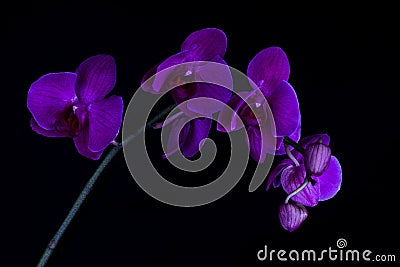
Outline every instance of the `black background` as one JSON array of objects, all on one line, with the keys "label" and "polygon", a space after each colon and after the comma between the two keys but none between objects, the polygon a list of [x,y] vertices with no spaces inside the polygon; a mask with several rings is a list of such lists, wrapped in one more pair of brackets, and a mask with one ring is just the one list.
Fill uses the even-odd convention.
[{"label": "black background", "polygon": [[[331,137],[331,148],[343,167],[342,189],[334,198],[311,209],[309,217],[297,231],[289,233],[282,229],[278,220],[278,205],[285,199],[281,189],[265,192],[263,184],[254,194],[247,191],[250,175],[246,175],[233,190],[221,199],[206,206],[191,208],[172,207],[157,201],[142,191],[129,174],[122,154],[118,155],[106,171],[52,256],[50,266],[217,266],[264,266],[272,263],[257,261],[256,252],[265,245],[272,249],[311,249],[320,250],[336,246],[336,239],[345,238],[350,249],[371,249],[374,253],[393,254],[400,260],[398,237],[398,158],[397,154],[398,130],[398,46],[395,41],[398,30],[393,6],[362,6],[352,9],[330,5],[293,8],[277,7],[264,3],[268,8],[249,3],[244,6],[218,8],[196,2],[157,8],[156,2],[147,7],[103,3],[85,4],[66,2],[52,3],[17,3],[5,12],[2,34],[2,137],[3,151],[1,183],[2,213],[1,266],[35,266],[47,244],[62,222],[83,186],[100,162],[88,160],[77,153],[71,139],[50,139],[36,134],[29,127],[30,114],[26,107],[26,97],[30,84],[44,74],[52,72],[73,71],[84,59],[97,54],[113,54],[117,64],[117,83],[113,93],[122,96],[126,105],[137,88],[144,73],[157,62],[177,52],[183,40],[193,31],[208,27],[222,28],[228,38],[228,48],[225,58],[229,65],[245,72],[248,63],[257,52],[269,46],[281,46],[288,55],[291,66],[290,81],[298,95],[302,116],[302,136],[327,132]],[[185,175],[180,182],[184,184],[203,184],[202,176]],[[219,145],[220,166],[216,165],[204,177],[220,172],[224,166],[223,146]],[[211,134],[218,145],[227,142],[225,135]],[[157,143],[152,141],[153,160],[160,161]],[[148,137],[152,140],[158,136],[158,132],[151,132]],[[255,165],[251,161],[249,171]]]}]

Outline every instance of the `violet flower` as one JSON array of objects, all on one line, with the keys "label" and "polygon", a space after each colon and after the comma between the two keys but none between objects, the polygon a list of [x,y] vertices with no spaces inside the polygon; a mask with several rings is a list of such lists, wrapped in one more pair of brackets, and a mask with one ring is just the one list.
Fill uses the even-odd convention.
[{"label": "violet flower", "polygon": [[[250,61],[247,71],[248,76],[261,91],[264,97],[260,96],[255,88],[253,92],[243,92],[238,96],[233,96],[227,104],[237,113],[232,113],[230,109],[225,108],[220,112],[218,120],[226,122],[230,120],[232,125],[231,129],[225,129],[218,124],[217,129],[220,131],[233,131],[242,127],[241,123],[235,122],[238,120],[237,115],[242,120],[248,134],[250,149],[250,153],[253,159],[260,162],[264,161],[268,149],[264,149],[265,153],[261,154],[262,146],[268,146],[268,144],[262,144],[261,134],[259,124],[266,123],[261,120],[267,120],[266,106],[265,99],[266,99],[271,109],[275,122],[277,142],[275,154],[281,155],[285,153],[282,143],[285,135],[297,141],[300,137],[300,114],[299,105],[295,91],[287,81],[289,77],[290,68],[288,60],[286,55],[282,49],[278,47],[271,47],[265,49],[260,52]],[[254,108],[261,121],[257,120],[250,106]]]},{"label": "violet flower", "polygon": [[[311,178],[316,182],[314,185],[310,182],[298,193],[291,197],[292,200],[305,206],[312,207],[318,204],[318,202],[327,200],[335,196],[340,189],[342,178],[342,173],[341,166],[337,158],[329,154],[329,166],[323,173],[317,176],[311,174]],[[276,188],[281,184],[286,193],[290,194],[301,186],[304,182],[307,176],[305,162],[311,162],[306,158],[305,160],[302,154],[297,151],[292,151],[292,159],[283,159],[270,174],[267,182],[267,186],[266,190],[268,190],[272,183]],[[307,151],[308,147],[312,146],[321,142],[324,146],[329,146],[330,138],[327,134],[319,134],[303,138],[298,144]],[[280,179],[279,178],[279,173],[282,173]]]},{"label": "violet flower", "polygon": [[290,67],[288,59],[284,51],[278,47],[269,47],[259,52],[250,62],[248,66],[247,73],[248,77],[260,88],[268,102],[275,120],[277,143],[277,149],[276,154],[279,155],[284,154],[282,142],[284,136],[288,136],[293,140],[298,141],[300,137],[300,114],[299,105],[296,93],[292,87],[288,82],[290,71]]},{"label": "violet flower", "polygon": [[52,73],[44,75],[32,84],[28,93],[27,106],[33,117],[30,124],[34,131],[47,137],[68,137],[73,138],[76,148],[81,155],[94,160],[99,159],[103,151],[117,136],[122,122],[123,106],[122,98],[118,96],[112,96],[106,97],[114,87],[116,80],[116,67],[113,57],[106,55],[98,55],[89,58],[79,65],[75,73],[70,72]]},{"label": "violet flower", "polygon": [[[194,32],[188,36],[181,46],[180,52],[166,59],[146,73],[142,80],[142,89],[147,92],[155,94],[160,94],[164,93],[163,87],[167,88],[176,87],[169,92],[177,104],[184,103],[180,106],[181,112],[174,119],[161,124],[162,127],[172,122],[173,129],[177,127],[186,120],[182,116],[190,117],[198,114],[205,115],[209,115],[222,109],[222,104],[215,101],[206,102],[202,101],[185,101],[201,97],[216,99],[224,103],[228,101],[231,95],[231,91],[223,87],[213,84],[196,82],[182,85],[182,81],[192,75],[198,75],[204,63],[202,62],[214,62],[226,65],[226,63],[223,59],[227,45],[227,40],[223,31],[213,28],[208,28]],[[194,156],[202,145],[201,141],[208,136],[212,124],[212,120],[208,118],[197,118],[192,120],[184,126],[179,136],[179,147],[174,146],[172,141],[168,142],[166,156],[173,154],[180,148],[184,156],[188,158]],[[144,82],[154,75],[154,81],[150,84]],[[229,68],[227,68],[226,79],[232,80],[230,75]],[[170,140],[174,138],[173,134],[179,134],[172,130]],[[178,65],[186,62],[193,62],[193,64]],[[170,68],[168,71],[161,72],[165,69]]]},{"label": "violet flower", "polygon": [[[241,92],[231,97],[227,104],[233,109],[226,108],[228,107],[223,108],[219,114],[217,128],[218,131],[225,132],[235,131],[245,127],[248,137],[248,142],[250,150],[250,154],[253,159],[259,162],[264,162],[267,152],[271,153],[273,149],[266,148],[266,144],[264,144],[264,149],[262,152],[262,132],[260,127],[263,127],[263,123],[268,123],[267,118],[267,104],[263,95],[257,90],[249,92]],[[231,128],[226,129],[221,125],[229,125]],[[267,140],[267,134],[264,134],[265,140]]]}]

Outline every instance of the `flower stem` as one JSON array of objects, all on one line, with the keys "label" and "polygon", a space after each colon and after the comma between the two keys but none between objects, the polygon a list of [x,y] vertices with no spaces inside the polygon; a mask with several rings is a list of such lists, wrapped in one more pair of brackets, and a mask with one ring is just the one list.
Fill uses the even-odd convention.
[{"label": "flower stem", "polygon": [[37,267],[44,267],[48,261],[54,250],[58,244],[64,233],[79,210],[87,197],[91,191],[94,185],[103,172],[112,160],[122,148],[122,143],[126,143],[133,139],[147,128],[151,128],[154,123],[159,120],[177,105],[173,104],[163,110],[147,123],[145,127],[140,128],[136,133],[128,137],[124,142],[117,144],[113,144],[114,146],[108,153],[87,183],[83,189],[64,220],[57,232],[54,236],[49,243],[40,260]]},{"label": "flower stem", "polygon": [[295,190],[287,196],[285,200],[285,204],[288,204],[289,200],[294,196],[303,190],[310,182],[310,180],[308,176],[307,176],[302,184]]},{"label": "flower stem", "polygon": [[284,145],[287,156],[290,158],[295,165],[295,166],[299,166],[300,165],[298,161],[293,155],[290,150],[289,145],[285,143]]},{"label": "flower stem", "polygon": [[92,176],[87,183],[75,202],[64,221],[57,232],[51,240],[48,245],[37,266],[45,266],[48,260],[56,246],[78,211],[86,198],[91,191],[94,185],[104,170],[122,147],[122,145],[118,145],[111,149],[100,165]]},{"label": "flower stem", "polygon": [[286,136],[285,136],[283,140],[285,142],[283,143],[291,146],[302,154],[304,155],[305,151],[304,148],[303,148],[296,142],[290,138]]}]

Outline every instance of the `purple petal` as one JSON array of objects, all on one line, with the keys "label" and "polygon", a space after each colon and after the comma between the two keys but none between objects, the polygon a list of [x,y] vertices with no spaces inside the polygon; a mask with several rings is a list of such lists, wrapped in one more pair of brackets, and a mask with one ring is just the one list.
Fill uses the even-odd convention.
[{"label": "purple petal", "polygon": [[299,125],[300,115],[299,105],[296,94],[294,90],[289,83],[285,81],[281,81],[274,89],[268,99],[269,104],[274,117],[276,128],[277,137],[288,136],[294,133]]},{"label": "purple petal", "polygon": [[214,101],[207,101],[206,99],[197,101],[193,101],[187,104],[187,108],[192,111],[201,114],[212,114],[219,111],[224,107],[224,103],[228,102],[232,94],[231,90],[233,87],[233,82],[230,70],[226,63],[220,56],[215,56],[212,61],[223,65],[207,64],[195,67],[194,71],[196,76],[196,80],[203,81],[196,84],[198,88],[192,98],[204,97],[211,98],[222,102]]},{"label": "purple petal", "polygon": [[[166,158],[174,153],[180,148],[183,155],[187,158],[194,156],[199,150],[202,144],[202,140],[208,137],[212,122],[212,120],[207,118],[198,118],[191,120],[188,123],[188,118],[184,117],[180,117],[173,122],[171,131],[168,138]],[[178,139],[177,137],[179,133],[179,147],[177,143]]]},{"label": "purple petal", "polygon": [[277,47],[271,47],[263,50],[258,53],[250,62],[248,66],[247,73],[250,79],[252,79],[256,85],[258,85],[265,95],[268,96],[270,95],[272,89],[275,88],[280,81],[283,80],[287,81],[289,77],[290,69],[289,62],[287,57],[285,53],[281,48]]},{"label": "purple petal", "polygon": [[188,121],[187,117],[181,116],[172,121],[171,130],[169,134],[168,139],[166,151],[164,157],[167,157],[173,154],[178,151],[182,144],[181,139],[185,140],[186,139],[190,129],[190,123],[185,123]]},{"label": "purple petal", "polygon": [[[275,151],[275,155],[282,155],[286,154],[285,148],[283,143],[283,139],[282,137],[278,137],[277,140],[277,148],[278,148],[276,152]],[[300,121],[299,119],[299,124],[294,133],[293,133],[288,137],[290,138],[296,142],[297,142],[300,140],[301,132],[301,126]],[[290,149],[291,150],[293,150],[292,146]],[[296,158],[297,160],[297,157]]]},{"label": "purple petal", "polygon": [[[233,80],[230,68],[224,60],[218,55],[206,62],[198,62],[193,65],[194,69],[193,73],[195,76],[195,80],[201,82],[211,83],[219,85],[228,89],[233,90]],[[230,94],[228,97],[229,98]]]},{"label": "purple petal", "polygon": [[280,205],[279,210],[279,219],[281,224],[284,229],[290,232],[292,232],[298,228],[307,217],[308,213],[305,207],[304,206],[293,203],[287,203],[289,204],[284,204]]},{"label": "purple petal", "polygon": [[200,61],[206,61],[210,60],[217,55],[223,57],[225,53],[227,45],[227,40],[226,36],[224,32],[218,29],[214,28],[207,28],[194,32],[188,36],[181,46],[181,51],[190,51],[194,56],[193,60]]},{"label": "purple petal", "polygon": [[250,148],[250,154],[253,159],[258,162],[264,162],[264,161],[268,152],[272,154],[274,151],[274,142],[275,141],[271,140],[272,135],[268,132],[270,131],[264,129],[260,130],[261,129],[257,126],[248,126],[246,130],[247,130],[248,140]]},{"label": "purple petal", "polygon": [[[180,104],[182,105],[179,105],[179,109],[184,112],[186,116],[191,117],[199,114],[192,111],[188,108],[188,103],[190,102],[186,102],[184,101],[190,100],[197,90],[198,86],[198,84],[194,83],[187,83],[189,84],[182,85],[177,87],[170,91],[169,92],[173,98],[175,103]],[[201,100],[196,100],[199,101]]]},{"label": "purple petal", "polygon": [[28,109],[29,109],[38,125],[45,130],[53,130],[56,119],[56,115],[63,110],[74,101],[76,100],[74,89],[77,74],[65,72],[66,73],[52,73],[43,76],[33,83],[30,88],[28,93],[27,104]]},{"label": "purple petal", "polygon": [[280,186],[281,185],[281,181],[279,177],[273,181],[272,184],[274,188],[276,188]]},{"label": "purple petal", "polygon": [[33,131],[34,131],[37,133],[47,137],[66,137],[66,135],[55,130],[48,130],[44,129],[38,125],[36,121],[32,118],[30,121],[30,125]]},{"label": "purple petal", "polygon": [[301,139],[303,140],[300,140],[299,145],[303,147],[305,149],[307,148],[309,144],[315,143],[319,142],[320,139],[322,139],[322,144],[329,146],[330,140],[330,139],[329,135],[325,134],[315,134],[317,135],[308,136]]},{"label": "purple petal", "polygon": [[159,65],[157,69],[157,72],[159,72],[163,70],[171,67],[174,66],[191,61],[189,57],[189,53],[185,51],[184,52],[180,52],[171,56],[166,59],[160,64]]},{"label": "purple petal", "polygon": [[89,119],[89,141],[88,146],[89,150],[95,152],[102,151],[115,139],[119,132],[120,127],[122,122],[123,106],[123,101],[121,97],[117,96],[113,96],[95,103],[91,104],[88,109]]},{"label": "purple petal", "polygon": [[143,76],[141,83],[141,87],[143,91],[154,94],[159,94],[160,92],[154,89],[152,84],[154,80],[155,79],[151,79],[153,75],[155,75],[157,71],[159,64],[158,64],[154,66]]},{"label": "purple petal", "polygon": [[330,164],[328,169],[319,177],[320,189],[320,194],[321,192],[319,199],[320,201],[324,201],[329,199],[336,195],[339,190],[340,190],[342,179],[342,171],[341,166],[337,158],[333,156],[332,155]]},{"label": "purple petal", "polygon": [[[157,68],[157,72],[154,77],[152,81],[152,85],[153,89],[156,93],[160,93],[165,91],[171,88],[177,87],[185,82],[186,74],[189,70],[195,63],[187,63],[191,59],[188,59],[188,52],[180,52],[164,60]],[[185,62],[186,64],[180,65]],[[189,80],[189,76],[187,79]]]},{"label": "purple petal", "polygon": [[212,122],[212,120],[208,118],[197,118],[190,121],[190,128],[186,136],[183,134],[180,135],[181,150],[183,155],[187,158],[194,156],[199,150],[203,144],[202,140],[208,137]]},{"label": "purple petal", "polygon": [[[196,93],[193,97],[187,104],[187,108],[191,111],[199,114],[206,115],[210,115],[219,111],[222,110],[226,103],[229,99],[230,94],[231,96],[231,91],[227,89],[217,85],[204,83],[198,83]],[[195,98],[200,98],[198,97],[202,97],[202,99],[195,100]],[[220,101],[212,101],[212,99],[218,100]]]},{"label": "purple petal", "polygon": [[250,154],[253,159],[258,162],[262,162],[265,160],[266,154],[266,153],[261,154],[262,143],[261,136],[261,132],[259,128],[257,127],[253,127],[253,126],[247,128],[248,139],[250,147]]},{"label": "purple petal", "polygon": [[[281,179],[281,183],[284,190],[289,194],[291,193],[301,186],[306,176],[306,171],[304,165],[298,166],[291,166],[287,168],[282,172]],[[314,178],[317,182],[314,186],[310,183],[301,191],[299,193],[292,197],[292,200],[306,206],[310,206],[311,207],[317,205],[319,200],[320,194],[320,186],[318,180],[318,178]]]},{"label": "purple petal", "polygon": [[293,162],[289,159],[284,159],[273,169],[269,175],[267,182],[266,191],[268,191],[270,187],[270,185],[274,183],[277,180],[279,180],[279,176],[281,172],[285,169],[290,166],[292,166]]},{"label": "purple petal", "polygon": [[[241,96],[235,95],[233,95],[230,99],[227,104],[220,112],[218,118],[217,130],[223,132],[228,132],[235,131],[240,129],[244,126],[240,118],[236,112],[234,110],[238,110],[238,106],[243,104],[244,102],[242,98],[246,99],[250,92],[242,92],[238,94]],[[228,127],[226,129],[222,126],[224,125]],[[232,108],[228,108],[227,106],[231,107]]]},{"label": "purple petal", "polygon": [[73,139],[76,147],[79,153],[84,156],[90,159],[95,160],[99,159],[102,154],[103,151],[95,152],[91,151],[88,147],[89,135],[89,130],[86,128],[84,128],[80,133],[78,137],[76,137]]},{"label": "purple petal", "polygon": [[115,62],[113,57],[108,55],[96,55],[98,56],[93,56],[87,59],[82,63],[80,65],[76,71],[77,75],[77,78],[75,90],[78,97],[81,102],[88,104],[92,103],[96,101],[104,99],[108,93],[112,90],[115,84],[116,80],[116,67]]}]

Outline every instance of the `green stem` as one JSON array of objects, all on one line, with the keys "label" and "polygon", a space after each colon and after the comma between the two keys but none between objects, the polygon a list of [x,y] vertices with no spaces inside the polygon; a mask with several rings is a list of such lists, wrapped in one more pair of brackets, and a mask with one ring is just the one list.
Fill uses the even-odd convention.
[{"label": "green stem", "polygon": [[[48,261],[54,250],[58,244],[64,233],[79,210],[87,197],[91,191],[94,185],[103,172],[112,160],[122,148],[122,143],[116,145],[108,153],[87,183],[83,189],[64,220],[57,232],[54,236],[49,243],[40,260],[37,267],[44,267]],[[145,127],[140,128],[136,133],[128,137],[123,143],[126,143],[135,138],[139,134],[143,132],[146,128],[150,128],[153,124],[159,120],[170,111],[177,105],[173,104],[160,112],[152,119],[147,123]]]},{"label": "green stem", "polygon": [[304,148],[303,148],[296,142],[290,138],[286,136],[285,136],[283,141],[285,142],[283,143],[291,146],[302,154],[304,155],[305,151]]}]

